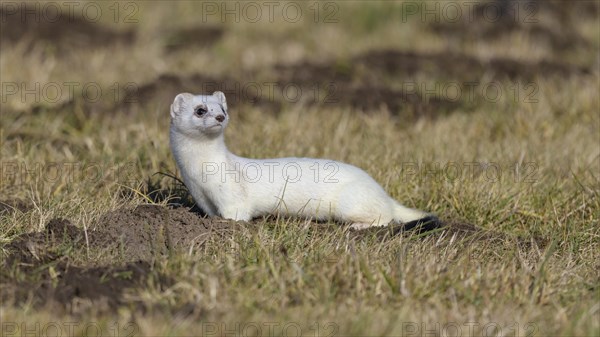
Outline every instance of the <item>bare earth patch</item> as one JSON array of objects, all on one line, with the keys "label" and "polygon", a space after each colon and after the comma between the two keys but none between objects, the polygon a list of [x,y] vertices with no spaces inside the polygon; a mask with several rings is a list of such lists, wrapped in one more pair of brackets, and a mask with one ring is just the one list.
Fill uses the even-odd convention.
[{"label": "bare earth patch", "polygon": [[102,25],[68,13],[56,11],[52,8],[39,12],[39,6],[24,7],[14,4],[0,8],[0,15],[2,19],[0,25],[0,43],[6,47],[22,41],[26,41],[29,51],[37,46],[45,46],[47,50],[55,51],[62,56],[67,56],[75,48],[100,48],[116,44],[123,45],[132,43],[136,37],[134,31],[121,32],[110,29]]},{"label": "bare earth patch", "polygon": [[0,200],[0,215],[5,214],[11,214],[17,211],[24,212],[28,211],[32,208],[31,204],[22,199],[7,199],[5,200]]},{"label": "bare earth patch", "polygon": [[[188,252],[211,236],[230,236],[235,222],[201,218],[196,214],[183,209],[172,209],[149,205],[139,206],[132,210],[122,209],[107,213],[99,220],[95,227],[84,231],[65,219],[52,219],[43,232],[23,234],[5,246],[7,254],[3,260],[3,266],[0,278],[3,300],[18,303],[32,300],[35,305],[57,304],[61,308],[71,311],[83,300],[98,304],[105,309],[114,309],[125,302],[123,294],[132,288],[144,287],[149,279],[164,285],[172,282],[153,272],[153,262],[172,254]],[[96,252],[108,257],[107,261],[82,258],[91,252]]]}]

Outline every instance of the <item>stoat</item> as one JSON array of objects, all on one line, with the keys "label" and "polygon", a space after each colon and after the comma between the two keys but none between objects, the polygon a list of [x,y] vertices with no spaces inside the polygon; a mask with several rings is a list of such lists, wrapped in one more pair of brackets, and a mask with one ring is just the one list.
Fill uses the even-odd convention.
[{"label": "stoat", "polygon": [[362,229],[374,226],[384,226],[390,223],[404,224],[408,227],[438,221],[436,217],[425,212],[404,206],[391,198],[377,182],[364,171],[352,165],[325,159],[299,158],[253,159],[240,157],[230,153],[224,141],[224,133],[229,121],[227,102],[224,94],[218,91],[210,95],[193,95],[189,93],[178,94],[171,105],[170,146],[184,182],[197,204],[207,215],[246,221],[263,215],[276,214],[321,220],[334,220],[350,224],[355,229]]}]

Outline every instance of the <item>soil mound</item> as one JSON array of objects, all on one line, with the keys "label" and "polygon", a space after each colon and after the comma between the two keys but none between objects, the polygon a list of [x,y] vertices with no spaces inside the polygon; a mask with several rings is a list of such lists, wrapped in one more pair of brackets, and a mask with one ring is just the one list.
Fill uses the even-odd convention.
[{"label": "soil mound", "polygon": [[167,36],[165,40],[165,50],[169,53],[191,48],[203,48],[210,47],[221,39],[225,31],[223,28],[215,26],[200,26],[196,27],[190,27],[172,31]]},{"label": "soil mound", "polygon": [[130,44],[136,39],[133,31],[118,32],[110,29],[76,14],[62,11],[56,5],[27,5],[15,3],[0,7],[0,43],[4,46],[11,45],[23,40],[28,41],[28,50],[39,44],[44,46],[46,50],[54,50],[61,54],[65,54],[74,49],[83,48],[96,48],[116,44]]},{"label": "soil mound", "polygon": [[[82,305],[100,310],[111,310],[124,304],[136,305],[135,301],[127,300],[125,295],[133,289],[146,286],[151,279],[153,284],[168,286],[172,281],[156,272],[153,267],[156,260],[175,251],[188,251],[213,235],[226,236],[233,230],[234,222],[211,219],[204,219],[184,209],[172,209],[151,205],[129,209],[121,209],[107,213],[97,222],[95,228],[81,229],[73,225],[69,220],[57,218],[50,221],[43,232],[23,234],[4,247],[7,253],[3,259],[0,274],[0,299],[17,304],[32,301],[33,305],[52,305],[71,312],[76,311]],[[107,263],[82,257],[87,254],[94,256],[108,256],[112,259]]]}]

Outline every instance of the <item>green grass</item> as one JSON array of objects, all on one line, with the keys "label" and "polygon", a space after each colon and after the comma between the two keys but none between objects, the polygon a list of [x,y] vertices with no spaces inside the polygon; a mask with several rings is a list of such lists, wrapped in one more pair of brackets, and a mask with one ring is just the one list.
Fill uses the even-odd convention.
[{"label": "green grass", "polygon": [[[139,2],[138,24],[115,24],[105,15],[100,23],[112,29],[136,29],[139,39],[131,45],[94,49],[84,48],[62,55],[21,43],[0,50],[1,82],[97,82],[102,88],[133,81],[141,86],[164,73],[243,78],[251,71],[256,82],[271,80],[275,64],[323,62],[352,70],[352,56],[384,48],[424,52],[455,50],[477,58],[507,57],[524,62],[546,60],[591,67],[590,75],[554,76],[541,73],[532,81],[540,88],[534,104],[507,94],[496,102],[478,100],[462,104],[447,115],[415,120],[375,107],[365,113],[336,103],[317,106],[286,104],[275,114],[249,104],[229,104],[231,119],[225,138],[232,153],[259,158],[288,156],[325,157],[350,163],[365,169],[396,199],[409,206],[431,211],[448,221],[470,223],[483,229],[482,233],[465,237],[446,230],[423,236],[358,237],[339,224],[311,224],[295,219],[262,219],[242,224],[228,236],[211,236],[190,254],[176,253],[157,258],[143,287],[127,290],[123,296],[129,304],[109,313],[84,300],[68,314],[43,306],[3,303],[0,307],[4,336],[24,323],[79,322],[73,333],[81,336],[91,323],[98,324],[104,335],[196,335],[292,335],[299,328],[303,335],[333,336],[426,335],[432,329],[436,335],[459,335],[600,336],[600,180],[600,131],[597,52],[599,45],[597,17],[570,21],[576,32],[590,41],[589,47],[578,47],[563,54],[523,33],[512,33],[499,40],[479,41],[448,40],[433,33],[420,19],[398,24],[402,2],[339,2],[339,23],[225,22],[223,38],[211,47],[165,54],[161,48],[170,28],[198,24],[199,5],[184,3]],[[19,197],[30,205],[29,211],[0,214],[0,247],[6,256],[8,244],[24,233],[41,231],[53,217],[69,218],[77,227],[93,230],[105,212],[145,204],[148,186],[165,189],[175,186],[175,181],[156,172],[177,172],[168,147],[169,101],[155,100],[138,109],[113,108],[107,95],[97,111],[86,111],[85,105],[53,110],[54,103],[39,102],[46,107],[33,112],[37,102],[11,95],[2,104],[0,201]],[[66,244],[53,249],[76,266],[122,263],[117,257],[94,247],[77,247]],[[31,275],[17,269],[5,274],[14,280],[34,280],[55,270],[44,265]],[[540,25],[560,25],[552,12],[540,11]],[[500,175],[486,176],[491,170],[469,171],[487,163],[498,164]],[[382,82],[398,89],[407,79],[389,75]],[[432,84],[446,79],[417,73],[413,79]],[[515,83],[501,78],[500,82],[506,89]],[[458,168],[461,174],[454,177],[448,167]],[[10,291],[6,284],[0,284],[0,291]],[[115,277],[130,278],[126,271]],[[89,167],[101,173],[94,177]],[[173,280],[165,286],[161,278]]]}]

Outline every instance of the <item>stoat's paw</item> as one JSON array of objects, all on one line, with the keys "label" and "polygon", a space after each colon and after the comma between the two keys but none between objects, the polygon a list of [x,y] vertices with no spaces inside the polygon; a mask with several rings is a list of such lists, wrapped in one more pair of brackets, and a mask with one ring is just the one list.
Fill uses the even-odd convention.
[{"label": "stoat's paw", "polygon": [[350,225],[350,229],[357,230],[361,230],[369,228],[375,226],[371,223],[354,223]]}]

